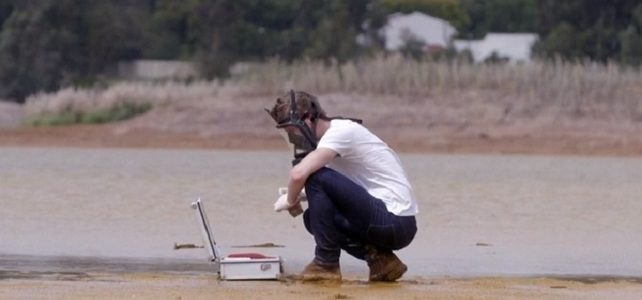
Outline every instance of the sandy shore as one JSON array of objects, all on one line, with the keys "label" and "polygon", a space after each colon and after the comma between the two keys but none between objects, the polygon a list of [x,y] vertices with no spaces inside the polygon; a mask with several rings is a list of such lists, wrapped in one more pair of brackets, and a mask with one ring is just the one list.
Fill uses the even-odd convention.
[{"label": "sandy shore", "polygon": [[638,299],[642,293],[642,282],[638,279],[616,278],[546,278],[542,277],[522,278],[475,278],[463,279],[441,278],[414,280],[404,280],[398,283],[389,284],[385,283],[369,284],[364,281],[346,279],[340,284],[306,283],[290,281],[219,281],[211,274],[124,273],[33,273],[27,274],[0,272],[0,298],[5,299],[281,299],[459,299]]}]

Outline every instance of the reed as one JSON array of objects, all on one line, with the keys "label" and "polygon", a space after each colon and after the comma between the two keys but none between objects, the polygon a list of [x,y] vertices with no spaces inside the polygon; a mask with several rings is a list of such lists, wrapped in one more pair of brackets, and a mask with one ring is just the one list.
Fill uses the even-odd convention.
[{"label": "reed", "polygon": [[250,90],[270,94],[280,93],[287,85],[320,94],[336,93],[378,95],[420,98],[427,102],[433,102],[437,99],[452,99],[464,95],[476,94],[482,97],[475,102],[496,102],[500,96],[510,107],[519,107],[525,110],[546,110],[572,117],[595,116],[621,118],[642,121],[642,70],[625,68],[613,63],[604,64],[591,62],[570,63],[559,60],[552,62],[537,61],[527,64],[512,65],[490,64],[477,65],[462,61],[419,61],[404,59],[398,56],[380,57],[341,64],[306,61],[287,65],[277,61],[256,65],[235,81]]},{"label": "reed", "polygon": [[463,97],[479,105],[501,102],[508,110],[517,110],[525,114],[536,114],[540,111],[552,111],[559,116],[570,118],[594,117],[642,122],[642,70],[625,68],[613,63],[604,64],[589,62],[571,63],[562,61],[546,62],[536,61],[528,64],[514,65],[485,64],[477,65],[461,61],[415,61],[392,55],[358,60],[340,64],[335,62],[303,61],[289,64],[274,60],[264,63],[251,65],[243,72],[222,83],[215,81],[149,83],[137,82],[120,82],[104,89],[64,89],[54,93],[36,95],[27,99],[26,112],[31,119],[62,112],[89,112],[129,103],[146,103],[152,106],[167,105],[189,101],[197,101],[222,108],[228,107],[240,98],[253,97],[266,97],[270,99],[290,88],[305,90],[319,95],[334,94],[369,95],[386,96],[386,102],[411,98],[420,104],[447,105]]},{"label": "reed", "polygon": [[26,123],[32,125],[58,125],[74,123],[102,123],[127,119],[146,112],[155,106],[170,105],[193,99],[208,98],[215,97],[219,87],[218,83],[201,81],[188,84],[177,82],[152,83],[146,82],[120,82],[106,88],[81,89],[71,88],[66,88],[53,93],[40,93],[28,98],[25,104]]}]

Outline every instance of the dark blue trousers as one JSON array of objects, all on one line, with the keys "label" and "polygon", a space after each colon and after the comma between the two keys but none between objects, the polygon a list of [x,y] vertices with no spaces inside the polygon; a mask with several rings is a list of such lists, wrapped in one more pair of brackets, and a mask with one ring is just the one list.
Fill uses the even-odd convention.
[{"label": "dark blue trousers", "polygon": [[305,227],[314,237],[316,243],[315,258],[322,263],[335,263],[339,261],[341,249],[361,260],[365,259],[367,245],[384,250],[397,250],[407,246],[413,239],[417,230],[415,216],[397,216],[387,211],[384,202],[370,195],[366,190],[335,170],[323,167],[308,177],[305,186],[308,203],[308,208],[303,215]]}]

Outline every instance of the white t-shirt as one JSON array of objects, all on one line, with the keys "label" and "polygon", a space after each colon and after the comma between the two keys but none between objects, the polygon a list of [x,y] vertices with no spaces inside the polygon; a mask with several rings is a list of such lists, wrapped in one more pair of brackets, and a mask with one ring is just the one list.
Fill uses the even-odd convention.
[{"label": "white t-shirt", "polygon": [[339,172],[367,190],[369,194],[383,201],[389,212],[399,216],[409,216],[418,214],[418,208],[412,188],[402,167],[399,159],[395,152],[385,143],[362,125],[349,120],[336,119],[331,121],[330,126],[321,138],[317,147],[330,149],[338,153],[339,157],[335,158],[326,166]]}]

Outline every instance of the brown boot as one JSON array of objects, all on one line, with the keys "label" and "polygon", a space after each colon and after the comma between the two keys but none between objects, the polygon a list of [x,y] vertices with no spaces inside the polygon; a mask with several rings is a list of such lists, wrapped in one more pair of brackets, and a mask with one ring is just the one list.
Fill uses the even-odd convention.
[{"label": "brown boot", "polygon": [[342,278],[339,263],[324,264],[319,262],[315,259],[306,266],[300,275],[302,281],[318,281],[322,280],[327,281],[341,281]]},{"label": "brown boot", "polygon": [[390,250],[383,250],[372,247],[367,248],[368,253],[366,256],[366,260],[370,269],[369,280],[372,281],[380,281],[393,282],[400,278],[407,270],[407,266]]}]

